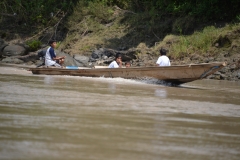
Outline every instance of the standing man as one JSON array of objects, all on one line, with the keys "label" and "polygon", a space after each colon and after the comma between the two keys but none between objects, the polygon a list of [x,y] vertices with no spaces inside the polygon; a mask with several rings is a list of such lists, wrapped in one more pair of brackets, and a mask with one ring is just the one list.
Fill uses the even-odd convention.
[{"label": "standing man", "polygon": [[160,51],[161,56],[158,58],[157,63],[156,61],[157,66],[170,66],[171,65],[170,62],[169,58],[166,56],[167,51],[166,50],[161,48]]},{"label": "standing man", "polygon": [[55,47],[56,49],[56,45],[57,45],[55,40],[50,40],[49,45],[51,46],[47,49],[45,59],[45,65],[48,66],[62,67],[62,66],[64,62],[65,57],[56,57],[56,55],[54,49]]}]

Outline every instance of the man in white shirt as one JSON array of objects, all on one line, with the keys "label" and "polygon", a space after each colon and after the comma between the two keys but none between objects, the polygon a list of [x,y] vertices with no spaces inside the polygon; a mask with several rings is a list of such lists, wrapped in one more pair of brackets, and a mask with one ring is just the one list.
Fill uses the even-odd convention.
[{"label": "man in white shirt", "polygon": [[160,51],[161,56],[158,58],[157,63],[156,61],[157,66],[170,66],[171,65],[170,62],[169,58],[166,56],[167,51],[166,50],[161,48]]},{"label": "man in white shirt", "polygon": [[116,54],[115,61],[111,62],[109,66],[107,67],[110,68],[122,68],[122,58],[121,54],[117,53],[119,54]]},{"label": "man in white shirt", "polygon": [[65,57],[56,57],[56,52],[55,54],[54,48],[56,48],[56,41],[54,40],[52,40],[49,42],[50,46],[47,50],[45,57],[45,64],[46,66],[50,66],[61,67],[63,65]]}]

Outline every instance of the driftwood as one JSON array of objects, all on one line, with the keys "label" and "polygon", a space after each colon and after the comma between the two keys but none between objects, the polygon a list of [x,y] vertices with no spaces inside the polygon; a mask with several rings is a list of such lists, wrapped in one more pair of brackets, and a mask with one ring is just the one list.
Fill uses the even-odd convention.
[{"label": "driftwood", "polygon": [[17,58],[25,62],[38,60],[39,58],[37,54],[38,53],[30,53],[30,54],[22,56],[14,56],[14,58]]}]

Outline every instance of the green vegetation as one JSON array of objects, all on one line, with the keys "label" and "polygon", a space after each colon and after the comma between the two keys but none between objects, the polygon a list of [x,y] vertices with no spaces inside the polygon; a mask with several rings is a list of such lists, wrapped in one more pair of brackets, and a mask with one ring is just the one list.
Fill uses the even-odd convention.
[{"label": "green vegetation", "polygon": [[29,1],[23,0],[2,0],[0,3],[1,12],[9,14],[15,14],[19,16],[22,20],[31,24],[36,23],[47,24],[50,18],[52,12],[55,15],[59,13],[64,13],[69,12],[70,15],[75,7],[77,3],[81,3],[81,5],[88,8],[82,8],[83,11],[87,9],[89,14],[92,14],[104,20],[110,12],[111,15],[112,10],[105,10],[105,6],[117,6],[123,9],[129,10],[133,12],[140,13],[148,13],[151,17],[152,20],[160,16],[164,16],[169,15],[181,17],[184,16],[192,16],[200,21],[218,20],[222,20],[229,19],[227,20],[239,19],[240,14],[239,10],[240,6],[239,0],[198,0],[137,0],[131,1],[133,0],[33,0]]},{"label": "green vegetation", "polygon": [[[12,15],[13,15],[17,17],[18,21],[32,25],[33,24],[44,25],[48,24],[48,23],[51,18],[51,16],[55,16],[57,14],[64,13],[68,11],[73,7],[75,2],[77,1],[71,0],[69,1],[65,0],[57,0],[59,1],[53,0],[33,0],[29,1],[23,0],[2,0],[0,3],[1,12],[2,12],[1,19],[5,14]],[[53,15],[50,14],[53,13]]]},{"label": "green vegetation", "polygon": [[29,46],[29,50],[31,51],[35,51],[38,50],[41,46],[42,42],[41,44],[41,41],[37,40],[32,40],[25,43]]},{"label": "green vegetation", "polygon": [[[174,45],[171,49],[171,53],[173,54],[175,53],[177,54],[182,53],[186,53],[188,54],[197,52],[199,53],[203,53],[203,54],[207,52],[211,46],[213,46],[214,41],[219,37],[222,29],[216,29],[215,27],[211,26],[212,27],[208,27],[204,28],[204,30],[200,32],[198,31],[193,34],[189,36],[179,36],[179,42]],[[176,57],[179,55],[175,55]]]},{"label": "green vegetation", "polygon": [[[227,33],[238,31],[240,30],[240,24],[231,24],[233,25],[228,25],[224,27],[220,28],[216,28],[213,26],[206,27],[201,31],[197,31],[195,32],[191,35],[185,35],[175,36],[171,34],[166,36],[154,49],[155,52],[161,48],[166,46],[166,44],[170,44],[169,49],[169,55],[174,58],[176,58],[188,56],[191,54],[196,54],[205,55],[210,49],[216,45],[221,41],[229,34]],[[225,41],[222,47],[229,47],[230,43],[228,43],[228,39],[225,39]]]},{"label": "green vegetation", "polygon": [[[23,26],[24,33],[35,38],[35,35],[43,31],[50,27],[55,37],[57,33],[62,32],[64,36],[58,39],[62,42],[58,45],[60,49],[69,49],[74,48],[74,54],[78,53],[82,54],[91,50],[97,47],[106,47],[116,49],[123,48],[128,49],[134,47],[138,47],[143,44],[147,48],[153,48],[154,52],[160,47],[164,47],[168,46],[172,57],[177,57],[186,56],[190,54],[205,54],[215,43],[220,37],[225,35],[226,32],[239,28],[240,16],[240,5],[239,0],[169,0],[76,0],[33,0],[29,1],[19,0],[3,0],[0,2],[1,14],[1,19],[0,24],[6,20],[6,15],[15,17],[18,25],[11,28],[17,29]],[[220,22],[234,23],[224,28],[216,24]],[[38,43],[33,41],[27,43],[32,46],[32,50],[37,49]],[[6,29],[0,33],[3,37],[7,37],[9,33]],[[8,26],[13,23],[5,22]]]}]

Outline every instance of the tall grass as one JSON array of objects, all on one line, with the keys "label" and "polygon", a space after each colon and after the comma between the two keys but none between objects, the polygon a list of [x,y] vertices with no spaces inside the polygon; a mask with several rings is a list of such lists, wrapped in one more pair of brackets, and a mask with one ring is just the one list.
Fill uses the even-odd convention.
[{"label": "tall grass", "polygon": [[172,56],[177,58],[178,57],[182,55],[180,54],[192,54],[197,52],[199,54],[204,54],[215,44],[213,44],[220,35],[225,33],[223,32],[227,30],[228,29],[218,29],[212,26],[202,29],[204,30],[202,31],[198,31],[193,34],[189,36],[186,36],[182,35],[178,37],[178,42],[172,45],[172,46],[170,49],[170,53]]}]

